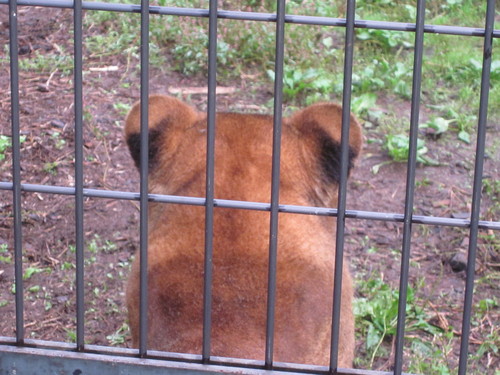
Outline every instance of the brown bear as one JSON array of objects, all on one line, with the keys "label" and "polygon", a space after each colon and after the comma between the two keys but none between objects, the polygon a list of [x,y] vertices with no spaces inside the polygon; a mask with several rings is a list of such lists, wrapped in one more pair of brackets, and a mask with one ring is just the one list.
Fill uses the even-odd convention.
[{"label": "brown bear", "polygon": [[[335,219],[331,217],[284,213],[280,213],[278,228],[277,283],[274,361],[325,365],[329,362],[335,246]],[[264,359],[265,344],[270,212],[214,207],[213,266],[213,294],[211,355],[252,359]],[[148,286],[149,295],[148,318],[148,349],[201,354],[203,317],[204,207],[150,202],[149,211]],[[319,103],[306,108],[282,120],[280,203],[309,206],[336,207],[340,166],[341,106],[329,103]],[[201,197],[205,195],[207,116],[173,97],[154,95],[149,98],[149,187],[151,193]],[[272,139],[273,116],[255,114],[217,113],[215,148],[215,198],[269,203],[271,191]],[[354,321],[351,307],[353,290],[348,264],[344,262],[342,288],[339,357],[339,367],[351,367],[354,355]],[[139,261],[135,259],[128,283],[127,301],[133,345],[138,346],[139,324]],[[137,102],[128,115],[125,127],[125,137],[137,167],[140,157],[140,107]],[[350,125],[349,169],[362,147],[361,126],[351,114]]]}]

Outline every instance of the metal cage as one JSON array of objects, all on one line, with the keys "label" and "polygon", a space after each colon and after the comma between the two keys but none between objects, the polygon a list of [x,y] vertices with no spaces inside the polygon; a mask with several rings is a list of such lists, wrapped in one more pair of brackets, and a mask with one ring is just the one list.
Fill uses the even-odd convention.
[{"label": "metal cage", "polygon": [[[62,0],[0,0],[0,6],[9,8],[10,63],[12,147],[13,152],[12,181],[0,181],[0,189],[12,192],[13,202],[16,296],[16,337],[0,337],[0,374],[41,373],[80,374],[86,373],[125,374],[132,373],[157,374],[216,373],[263,374],[271,371],[282,373],[389,374],[385,372],[337,368],[337,359],[340,311],[339,303],[344,243],[344,222],[350,219],[373,220],[403,223],[403,237],[394,374],[402,374],[403,345],[410,250],[410,235],[413,225],[420,224],[468,228],[470,232],[465,300],[463,304],[463,318],[459,374],[466,375],[477,241],[479,229],[500,230],[500,221],[479,221],[479,213],[485,151],[485,135],[493,39],[500,37],[500,30],[494,30],[495,0],[488,0],[484,28],[425,25],[425,0],[418,0],[416,23],[407,23],[355,20],[355,0],[347,0],[347,19],[285,15],[285,0],[278,0],[277,14],[227,11],[218,9],[216,0],[210,0],[209,10],[152,6],[145,0],[138,5]],[[83,182],[82,25],[82,10],[100,10],[114,12],[132,12],[141,14],[141,148],[147,149],[149,54],[148,46],[150,14],[209,18],[208,77],[207,189],[205,198],[198,198],[148,194],[148,152],[141,153],[140,192],[112,191],[84,188]],[[328,26],[346,29],[344,70],[341,180],[338,208],[324,208],[281,205],[278,199],[284,41],[285,23]],[[355,28],[407,31],[415,35],[409,154],[404,213],[374,212],[346,209],[347,156],[354,36]],[[464,219],[413,215],[413,205],[424,33],[444,34],[478,37],[484,40],[483,64],[471,217]],[[217,23],[218,18],[276,23],[276,31],[274,121],[272,195],[270,204],[215,199],[213,190],[214,172],[214,150]],[[25,184],[21,183],[19,99],[19,79],[17,13],[18,6],[32,6],[70,8],[74,11],[74,75],[75,149],[75,185],[66,187]],[[325,215],[337,217],[337,241],[331,358],[330,367],[322,367],[277,363],[273,361],[273,345],[277,223],[278,213]],[[200,355],[182,355],[151,351],[146,347],[147,307],[147,223],[148,201],[205,206],[206,226],[203,351]],[[235,208],[270,212],[271,222],[267,328],[265,358],[261,362],[212,357],[210,350],[213,207]],[[85,197],[140,201],[141,312],[140,349],[122,349],[84,344],[83,201]],[[33,192],[68,195],[75,198],[76,238],[76,294],[77,298],[76,331],[76,345],[26,339],[24,333],[24,323],[21,204],[21,192]]]}]

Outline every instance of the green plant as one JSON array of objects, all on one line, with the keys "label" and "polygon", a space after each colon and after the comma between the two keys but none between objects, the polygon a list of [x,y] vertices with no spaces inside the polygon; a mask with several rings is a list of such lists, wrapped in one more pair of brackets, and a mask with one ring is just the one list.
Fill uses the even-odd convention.
[{"label": "green plant", "polygon": [[66,333],[69,341],[74,343],[75,341],[76,343],[77,336],[75,331],[65,328]]},{"label": "green plant", "polygon": [[105,252],[108,253],[116,251],[119,247],[115,243],[109,240],[105,240],[103,241],[99,235],[95,234],[93,238],[87,243],[87,247],[88,251],[92,254],[97,254],[100,249]]},{"label": "green plant", "polygon": [[[283,75],[283,93],[286,100],[291,100],[296,99],[300,94],[317,93],[324,94],[332,90],[333,90],[334,82],[326,72],[311,68],[311,69],[304,70],[291,68],[286,68]],[[275,78],[275,72],[272,70],[268,70],[267,73],[273,82]]]},{"label": "green plant", "polygon": [[[371,278],[367,281],[363,282],[358,285],[358,291],[361,296],[354,301],[354,312],[357,324],[361,327],[362,336],[364,337],[366,350],[370,358],[369,363],[371,368],[375,359],[379,354],[380,347],[384,341],[395,335],[397,323],[399,294],[397,290],[392,288],[381,280],[377,278]],[[423,309],[419,307],[412,287],[408,287],[406,310],[406,326],[405,331],[409,332],[418,330],[435,335],[441,331],[427,322],[427,315]]]},{"label": "green plant", "polygon": [[121,327],[114,333],[105,337],[108,341],[111,346],[120,345],[124,344],[129,331],[129,327],[127,323],[123,323]]},{"label": "green plant", "polygon": [[381,115],[374,108],[376,107],[377,95],[373,93],[363,93],[365,94],[358,95],[353,98],[351,104],[351,111],[360,116],[368,115],[370,117],[377,118]]},{"label": "green plant", "polygon": [[56,70],[60,71],[64,75],[71,75],[73,68],[73,60],[72,56],[64,51],[59,45],[60,53],[44,54],[36,50],[33,55],[19,59],[19,69],[34,72],[50,72]]},{"label": "green plant", "polygon": [[477,302],[474,307],[474,313],[472,321],[472,325],[484,333],[481,335],[482,339],[480,344],[475,353],[471,354],[471,358],[478,360],[485,356],[490,357],[498,357],[500,350],[500,329],[495,322],[498,321],[499,314],[498,313],[499,304],[497,299],[494,295],[493,298],[486,298]]},{"label": "green plant", "polygon": [[[392,159],[397,162],[406,162],[408,158],[409,154],[409,136],[401,134],[394,135],[390,134],[386,136],[385,147],[389,154]],[[425,141],[421,139],[417,139],[417,161],[425,165],[431,165],[436,166],[440,164],[438,162],[424,155],[429,151],[425,145]]]},{"label": "green plant", "polygon": [[51,138],[55,144],[56,149],[61,150],[65,146],[66,142],[62,137],[60,132],[56,131],[52,133]]},{"label": "green plant", "polygon": [[453,349],[453,332],[449,331],[438,334],[438,342],[441,342],[441,345],[434,345],[419,338],[410,338],[410,351],[408,358],[409,362],[408,367],[408,372],[413,373],[429,375],[452,375],[448,361],[449,354]]},{"label": "green plant", "polygon": [[23,280],[27,280],[31,278],[33,275],[44,272],[49,272],[50,274],[50,268],[43,268],[31,267],[27,267],[24,272],[23,275]]},{"label": "green plant", "polygon": [[357,38],[362,41],[368,41],[373,44],[377,48],[382,48],[388,50],[397,47],[412,47],[413,45],[409,40],[409,33],[391,31],[387,30],[371,29],[363,29],[356,34]]},{"label": "green plant", "polygon": [[[0,161],[4,160],[6,157],[6,152],[11,146],[11,137],[4,135],[0,135]],[[26,136],[20,136],[20,142],[21,144],[26,141]]]},{"label": "green plant", "polygon": [[41,287],[39,285],[35,285],[33,286],[29,286],[27,290],[31,293],[36,293],[40,291]]},{"label": "green plant", "polygon": [[7,244],[1,244],[0,247],[0,262],[8,264],[11,264],[12,262],[12,257],[9,253]]},{"label": "green plant", "polygon": [[57,162],[48,162],[44,164],[43,170],[48,173],[52,175],[56,175],[59,163],[59,162],[55,161]]},{"label": "green plant", "polygon": [[448,131],[449,125],[451,123],[455,121],[456,120],[447,120],[441,117],[431,117],[431,119],[423,124],[419,125],[421,129],[430,128],[434,130],[436,136],[439,135],[443,134]]},{"label": "green plant", "polygon": [[114,109],[116,110],[121,117],[125,117],[128,112],[130,111],[131,107],[131,105],[127,103],[123,103],[117,102],[113,104]]}]

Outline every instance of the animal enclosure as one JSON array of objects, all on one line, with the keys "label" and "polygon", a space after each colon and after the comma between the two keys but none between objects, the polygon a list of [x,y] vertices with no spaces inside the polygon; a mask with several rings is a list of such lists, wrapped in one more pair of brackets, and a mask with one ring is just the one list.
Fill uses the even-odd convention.
[{"label": "animal enclosure", "polygon": [[[11,142],[7,165],[2,165],[0,188],[2,209],[1,244],[11,255],[11,262],[2,262],[1,283],[10,296],[3,308],[6,316],[14,318],[10,329],[0,332],[0,368],[7,373],[28,371],[32,367],[97,373],[144,372],[201,372],[262,373],[270,369],[280,372],[358,374],[402,373],[404,369],[405,324],[408,307],[412,249],[418,248],[418,241],[443,228],[466,230],[467,269],[463,271],[465,291],[460,297],[461,324],[458,374],[467,374],[471,326],[478,246],[486,242],[482,234],[488,235],[494,250],[500,228],[498,210],[489,216],[484,214],[483,196],[485,188],[494,189],[497,170],[492,169],[493,180],[488,180],[483,171],[485,163],[494,163],[498,154],[486,153],[489,103],[488,97],[492,84],[492,72],[498,74],[493,46],[500,33],[494,26],[496,14],[494,1],[488,0],[482,27],[427,25],[425,1],[418,1],[413,22],[364,20],[356,17],[356,1],[347,1],[344,17],[286,14],[284,1],[279,1],[275,13],[228,10],[213,0],[207,9],[171,7],[166,3],[140,5],[98,2],[0,0],[2,15],[2,38],[9,42],[8,69],[2,66],[2,136],[8,136]],[[292,88],[286,84],[289,72],[284,67],[287,25],[305,27],[317,26],[345,30],[338,47],[343,56],[341,101],[343,105],[343,133],[348,134],[350,109],[356,97],[352,92],[357,31],[398,31],[409,35],[414,53],[409,106],[408,159],[394,171],[407,177],[402,188],[388,199],[400,200],[400,206],[384,206],[381,200],[365,207],[352,203],[361,189],[369,189],[370,177],[355,175],[356,184],[347,189],[347,137],[343,136],[338,207],[311,207],[284,205],[279,199],[279,191],[274,188],[268,202],[250,202],[218,199],[210,182],[203,198],[148,194],[147,159],[141,159],[142,173],[138,180],[130,181],[136,173],[131,162],[123,159],[102,169],[104,157],[89,157],[88,150],[102,145],[102,155],[127,152],[119,140],[109,144],[110,134],[89,131],[86,124],[92,121],[85,104],[102,100],[108,105],[98,120],[118,135],[122,125],[105,111],[114,106],[97,93],[85,94],[85,86],[92,74],[114,74],[117,63],[86,70],[86,49],[82,47],[84,32],[83,13],[99,12],[140,16],[140,26],[133,42],[140,42],[140,73],[130,91],[128,99],[142,99],[143,121],[147,121],[148,95],[159,88],[151,78],[160,76],[150,65],[150,17],[182,17],[208,20],[206,37],[207,85],[207,182],[214,181],[214,159],[213,138],[218,130],[214,115],[217,107],[224,106],[226,99],[218,94],[219,32],[223,21],[275,24],[273,110],[274,118],[274,166],[279,165],[283,93]],[[109,287],[121,292],[133,249],[140,248],[141,258],[147,259],[148,202],[200,206],[206,210],[206,242],[204,328],[202,352],[194,355],[148,351],[145,334],[148,321],[144,319],[147,300],[145,263],[142,267],[142,309],[140,349],[130,349],[116,334],[111,340],[118,345],[105,345],[106,339],[94,343],[88,332],[101,332],[102,320],[125,320],[125,313],[117,303],[123,296],[109,301],[109,310],[99,313],[101,306],[91,304],[105,292],[100,286],[104,281],[89,279],[89,272],[105,275]],[[421,109],[422,64],[426,57],[424,36],[444,37],[448,35],[481,40],[480,75],[476,140],[472,139],[475,157],[471,170],[470,204],[458,215],[436,210],[443,198],[427,211],[415,212],[419,188],[428,183],[421,179],[418,138]],[[273,360],[275,279],[277,225],[278,217],[294,214],[337,217],[335,281],[332,340],[330,367],[277,363]],[[242,209],[269,213],[270,222],[267,336],[262,361],[212,357],[211,352],[211,233],[213,212],[218,209]],[[356,369],[337,369],[340,282],[342,275],[342,261],[353,238],[373,235],[360,227],[388,225],[399,245],[398,270],[393,270],[398,284],[397,324],[393,344],[391,372]],[[48,19],[51,11],[70,11],[73,28],[70,73],[57,82],[56,76],[66,67],[58,65],[39,86],[22,65],[25,48],[44,43],[37,41],[28,43],[18,24],[25,10],[40,12]],[[28,117],[35,124],[50,129],[50,138],[37,140],[26,129],[26,117],[35,115],[22,99],[31,95],[32,101],[43,100],[42,106],[50,109],[56,99],[65,104],[57,105],[58,115],[67,119],[62,125],[55,115],[44,119]],[[42,311],[58,310],[65,321],[67,340],[48,331],[39,337],[33,329],[38,322],[51,328],[55,318],[31,314],[40,302]],[[73,153],[37,165],[28,165],[23,158],[26,153],[48,154],[51,149],[65,152],[70,148]],[[61,250],[35,248],[30,238],[42,226],[48,236],[54,233],[51,244],[61,243]],[[31,280],[51,277],[49,265],[65,271],[59,283],[46,287],[31,284]],[[110,220],[120,233],[112,241],[88,229],[109,225]],[[38,251],[44,254],[45,263],[31,263]],[[273,186],[279,186],[279,168],[273,168]],[[37,169],[44,169],[46,176],[31,178]],[[149,146],[145,132],[140,141],[144,150]],[[127,248],[127,256],[117,253],[116,247]],[[136,235],[129,238],[130,227],[137,227]],[[54,298],[32,299],[44,293]],[[43,205],[49,214],[43,214],[37,205]],[[119,323],[114,330],[127,332]],[[55,97],[36,99],[46,93]],[[74,262],[64,261],[67,252]],[[117,75],[127,75],[128,67]],[[53,44],[62,45],[63,41],[58,39]],[[34,86],[25,86],[25,82],[34,82]],[[64,276],[75,280],[67,283]]]}]

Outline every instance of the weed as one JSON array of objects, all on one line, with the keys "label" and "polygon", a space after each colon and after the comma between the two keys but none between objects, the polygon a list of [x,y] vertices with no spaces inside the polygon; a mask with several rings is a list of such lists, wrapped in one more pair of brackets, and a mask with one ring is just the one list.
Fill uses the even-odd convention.
[{"label": "weed", "polygon": [[409,33],[400,32],[396,32],[387,30],[369,29],[365,29],[357,32],[357,39],[364,41],[369,41],[374,48],[382,48],[388,50],[398,47],[404,47],[406,48],[414,46],[409,42]]},{"label": "weed", "polygon": [[[283,92],[285,99],[292,100],[302,94],[313,93],[325,94],[333,89],[335,83],[325,72],[313,68],[305,70],[287,68],[284,72],[283,77]],[[274,81],[275,77],[275,72],[271,70],[267,71],[269,77]]]},{"label": "weed", "polygon": [[[426,187],[432,185],[432,181],[427,177],[425,177],[420,180],[418,180],[415,182],[415,186],[418,188],[419,187]],[[424,227],[422,228],[426,228],[428,227]]]},{"label": "weed", "polygon": [[441,117],[431,117],[431,119],[425,123],[418,126],[422,129],[429,128],[433,129],[435,131],[434,135],[438,136],[447,132],[449,127],[449,124],[455,120],[447,120]]},{"label": "weed", "polygon": [[61,270],[68,270],[75,269],[76,267],[74,263],[68,262],[67,263],[66,261],[61,264]]},{"label": "weed", "polygon": [[4,135],[0,135],[0,161],[5,159],[5,152],[11,145],[10,137]]},{"label": "weed", "polygon": [[96,234],[92,240],[88,243],[87,242],[87,247],[88,251],[92,254],[97,254],[99,247],[98,242],[100,239],[100,237]]},{"label": "weed", "polygon": [[483,181],[482,190],[483,194],[489,198],[490,202],[488,206],[486,216],[490,218],[494,218],[499,216],[500,210],[500,181],[493,179],[489,178],[485,178]]},{"label": "weed", "polygon": [[129,331],[129,327],[127,323],[123,323],[121,327],[114,333],[105,337],[108,340],[109,344],[113,346],[120,345],[124,344]]},{"label": "weed", "polygon": [[74,343],[75,341],[76,343],[77,336],[75,331],[65,328],[66,334],[69,341]]},{"label": "weed", "polygon": [[131,105],[130,104],[117,102],[113,104],[114,109],[116,110],[121,117],[125,117],[128,112],[130,111],[131,107]]},{"label": "weed", "polygon": [[500,201],[500,180],[497,180],[485,178],[483,181],[483,193],[487,194],[492,200],[496,201]]},{"label": "weed", "polygon": [[106,253],[110,253],[115,251],[119,249],[118,248],[117,244],[109,240],[107,240],[103,241],[99,235],[95,233],[94,238],[87,243],[87,247],[88,251],[92,254],[97,254],[99,250],[100,249]]},{"label": "weed", "polygon": [[[11,146],[11,137],[4,135],[0,135],[0,161],[4,160],[6,157],[6,152]],[[26,136],[20,136],[20,142],[21,144],[26,141]]]},{"label": "weed", "polygon": [[34,275],[39,273],[46,272],[50,273],[52,269],[48,268],[43,268],[31,267],[27,267],[24,272],[23,275],[23,280],[27,280],[31,278]]},{"label": "weed", "polygon": [[[408,158],[409,154],[409,146],[410,144],[408,136],[401,134],[394,135],[390,134],[386,136],[385,147],[392,159],[397,162],[406,162]],[[425,165],[431,165],[436,166],[440,164],[438,162],[425,155],[428,150],[425,144],[425,140],[419,139],[417,141],[417,161]]]},{"label": "weed", "polygon": [[[367,281],[363,282],[358,285],[358,291],[362,297],[356,299],[354,305],[354,313],[358,324],[361,328],[365,343],[366,350],[370,357],[369,366],[372,367],[375,358],[380,355],[380,349],[383,342],[389,338],[395,335],[397,325],[399,292],[388,285],[378,278],[372,278]],[[408,287],[406,311],[406,332],[418,330],[432,334],[436,334],[441,331],[427,322],[427,316],[423,309],[418,306],[414,292],[413,287]]]},{"label": "weed", "polygon": [[61,150],[63,149],[66,143],[66,141],[61,137],[61,133],[57,131],[56,131],[52,133],[51,138],[55,145],[56,149]]},{"label": "weed", "polygon": [[376,107],[377,95],[373,93],[366,93],[357,96],[353,98],[351,104],[351,111],[360,116],[368,115],[371,118],[378,118],[380,115],[380,113],[373,109]]},{"label": "weed", "polygon": [[73,57],[69,54],[65,54],[61,47],[62,54],[43,54],[36,50],[34,54],[26,58],[19,59],[19,68],[23,70],[35,72],[50,72],[56,70],[60,71],[63,75],[67,76],[71,74],[73,69]]},{"label": "weed", "polygon": [[27,290],[31,293],[36,293],[40,291],[41,287],[38,285],[33,285],[35,286],[30,286]]},{"label": "weed", "polygon": [[472,322],[472,326],[476,327],[483,332],[481,342],[476,352],[470,358],[478,360],[484,357],[488,357],[488,362],[491,362],[491,357],[498,357],[500,346],[500,330],[495,322],[498,318],[498,312],[499,304],[497,299],[494,295],[493,298],[489,298],[483,299],[477,302],[474,307],[474,314]]},{"label": "weed", "polygon": [[59,163],[57,162],[48,162],[44,164],[43,169],[46,173],[48,173],[52,175],[56,175],[57,173]]},{"label": "weed", "polygon": [[438,335],[439,340],[443,343],[438,347],[422,340],[418,338],[411,338],[410,352],[408,356],[409,361],[408,368],[408,372],[429,375],[451,375],[450,367],[447,359],[449,354],[453,348],[453,332],[449,331]]},{"label": "weed", "polygon": [[1,244],[0,247],[0,261],[1,263],[10,264],[12,263],[12,257],[9,253],[7,244]]}]

